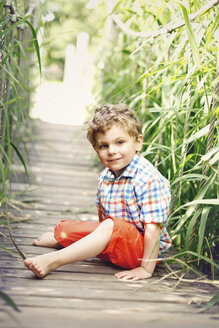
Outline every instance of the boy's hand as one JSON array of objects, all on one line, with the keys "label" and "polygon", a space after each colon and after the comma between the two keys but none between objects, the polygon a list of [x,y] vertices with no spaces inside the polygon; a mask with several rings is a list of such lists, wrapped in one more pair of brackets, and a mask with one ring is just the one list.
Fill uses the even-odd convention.
[{"label": "boy's hand", "polygon": [[119,272],[115,274],[115,277],[124,280],[130,280],[135,281],[144,279],[148,279],[152,277],[152,274],[148,272],[142,267],[137,267],[137,268],[130,270]]}]

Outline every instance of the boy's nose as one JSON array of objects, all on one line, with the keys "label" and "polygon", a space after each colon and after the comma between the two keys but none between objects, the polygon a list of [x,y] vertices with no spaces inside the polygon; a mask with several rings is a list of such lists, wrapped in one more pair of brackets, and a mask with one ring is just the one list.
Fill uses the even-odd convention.
[{"label": "boy's nose", "polygon": [[108,149],[109,154],[115,154],[116,152],[116,146],[114,145],[110,145]]}]

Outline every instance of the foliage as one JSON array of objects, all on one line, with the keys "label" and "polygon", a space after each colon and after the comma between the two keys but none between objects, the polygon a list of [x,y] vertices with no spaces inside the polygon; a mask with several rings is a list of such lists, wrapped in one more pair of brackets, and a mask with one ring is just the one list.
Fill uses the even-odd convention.
[{"label": "foliage", "polygon": [[1,40],[0,57],[1,55],[0,72],[0,133],[0,177],[1,175],[0,184],[1,191],[0,200],[0,205],[7,200],[10,190],[9,180],[10,180],[9,174],[13,161],[13,155],[16,155],[23,165],[28,177],[27,167],[21,151],[19,149],[19,145],[25,137],[25,130],[26,120],[29,116],[30,98],[30,92],[32,89],[32,82],[29,75],[33,75],[33,54],[35,51],[39,66],[41,67],[39,48],[36,36],[36,31],[31,23],[32,15],[36,9],[32,8],[32,14],[24,14],[29,11],[24,1],[17,1],[15,3],[3,1],[0,6],[1,30],[0,36]]},{"label": "foliage", "polygon": [[[9,221],[8,204],[10,196],[10,184],[12,180],[13,164],[17,159],[21,161],[28,179],[28,171],[24,156],[20,150],[20,146],[22,143],[25,150],[25,140],[27,121],[29,117],[30,97],[30,93],[33,89],[32,78],[34,74],[33,67],[34,62],[37,60],[39,67],[41,71],[41,64],[39,48],[37,40],[37,31],[33,25],[33,17],[37,12],[37,8],[31,4],[29,7],[27,1],[18,0],[16,1],[9,1],[3,0],[0,5],[0,41],[1,45],[0,50],[0,205],[1,211],[5,213],[0,213],[1,218],[6,217],[9,231],[11,239],[21,256],[23,256],[14,242],[10,227]],[[4,299],[14,310],[19,311],[18,307],[14,303],[8,295],[0,290],[0,297]],[[5,249],[4,245],[0,246]],[[3,224],[4,220],[0,223]]]},{"label": "foliage", "polygon": [[[214,267],[206,261],[200,260],[200,256],[212,259],[217,264],[219,260],[216,250],[219,229],[218,206],[218,150],[217,127],[218,123],[214,121],[218,114],[216,87],[217,82],[216,77],[217,49],[216,34],[219,21],[218,7],[211,8],[191,22],[189,16],[203,7],[209,1],[171,1],[157,0],[152,3],[143,1],[126,0],[118,1],[113,11],[108,14],[114,21],[114,25],[111,29],[111,37],[103,41],[103,46],[98,58],[99,69],[97,76],[97,103],[111,103],[124,102],[135,108],[143,123],[144,137],[144,145],[143,154],[171,181],[172,195],[172,206],[168,224],[174,244],[180,252],[191,251],[195,254],[188,259],[214,279],[218,277]],[[175,29],[170,33],[161,33],[165,29],[176,25],[183,20],[183,26]],[[138,36],[131,31],[145,33]],[[212,137],[210,141],[212,126],[214,127]],[[103,85],[98,86],[101,79]],[[157,36],[154,31],[160,31]]]}]

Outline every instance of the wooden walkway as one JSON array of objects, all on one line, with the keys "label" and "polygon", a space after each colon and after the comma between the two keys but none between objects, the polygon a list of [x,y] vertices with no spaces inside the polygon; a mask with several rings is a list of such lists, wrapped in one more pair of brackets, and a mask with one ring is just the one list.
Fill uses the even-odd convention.
[{"label": "wooden walkway", "polygon": [[[1,280],[1,290],[8,294],[17,304],[21,312],[15,312],[4,301],[0,300],[0,328],[6,328],[23,327],[21,328],[91,327],[97,328],[118,327],[134,328],[139,327],[184,327],[188,326],[197,327],[218,327],[219,307],[216,306],[204,313],[197,312],[200,307],[213,296],[217,289],[207,284],[179,282],[173,279],[161,279],[165,273],[163,267],[159,266],[152,279],[138,282],[127,282],[115,279],[114,274],[119,268],[103,263],[97,259],[93,259],[61,267],[41,280],[36,278],[33,273],[25,268],[21,259],[15,255],[9,253],[1,248],[0,252],[1,258],[0,274]],[[60,219],[97,220],[95,204],[96,185],[98,170],[95,166],[95,155],[85,137],[84,133],[80,128],[36,122],[32,133],[33,139],[28,145],[30,158],[31,176],[31,187],[27,184],[22,167],[19,163],[14,166],[16,173],[13,177],[12,193],[15,197],[9,212],[21,221],[12,223],[13,235],[21,250],[28,256],[35,255],[54,250],[32,246],[32,240],[48,229],[52,232],[52,228]],[[11,244],[6,227],[3,225],[0,243],[14,249]],[[21,214],[17,208],[22,209]]]}]

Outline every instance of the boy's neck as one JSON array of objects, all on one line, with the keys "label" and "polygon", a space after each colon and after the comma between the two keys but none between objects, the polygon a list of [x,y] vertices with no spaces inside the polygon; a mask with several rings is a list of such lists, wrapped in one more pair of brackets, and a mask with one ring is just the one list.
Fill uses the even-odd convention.
[{"label": "boy's neck", "polygon": [[118,179],[122,174],[126,168],[127,166],[126,167],[120,170],[116,171],[111,170],[111,171],[115,176],[116,179]]},{"label": "boy's neck", "polygon": [[[133,160],[135,156],[134,156],[127,166],[126,165],[123,169],[116,171],[110,170],[115,176],[116,179],[118,179],[123,173],[128,166]],[[137,151],[135,155],[139,153]]]}]

